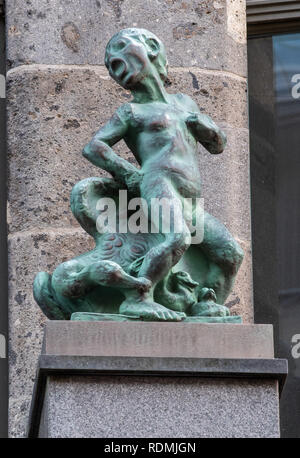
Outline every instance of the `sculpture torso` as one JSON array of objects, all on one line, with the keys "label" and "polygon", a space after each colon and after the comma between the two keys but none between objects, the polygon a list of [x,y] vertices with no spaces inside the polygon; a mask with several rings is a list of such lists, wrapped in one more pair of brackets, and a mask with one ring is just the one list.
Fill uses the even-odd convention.
[{"label": "sculpture torso", "polygon": [[128,135],[124,139],[138,161],[141,165],[141,169],[144,174],[163,173],[167,175],[175,183],[178,190],[182,196],[191,197],[200,197],[200,174],[197,159],[197,143],[186,122],[191,113],[191,105],[189,97],[181,94],[169,95],[169,99],[168,103],[160,102],[140,103],[130,103],[127,111],[129,118],[129,130]]}]

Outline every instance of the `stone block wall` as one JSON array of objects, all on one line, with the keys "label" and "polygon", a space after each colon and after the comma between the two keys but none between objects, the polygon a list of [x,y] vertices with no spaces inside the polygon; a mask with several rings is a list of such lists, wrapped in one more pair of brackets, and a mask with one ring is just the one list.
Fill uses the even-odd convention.
[{"label": "stone block wall", "polygon": [[[228,133],[228,145],[223,155],[214,157],[199,146],[199,156],[206,210],[222,220],[244,248],[246,255],[233,291],[228,301],[233,313],[241,314],[245,323],[253,321],[251,255],[246,64],[246,13],[245,0],[113,0],[6,0],[8,79],[8,199],[10,307],[10,436],[24,437],[37,359],[41,346],[44,317],[34,302],[32,294],[32,284],[35,274],[40,270],[52,271],[57,264],[93,247],[93,241],[82,230],[73,217],[69,207],[69,197],[73,185],[83,178],[105,174],[85,161],[80,152],[96,129],[107,120],[118,106],[131,96],[111,80],[103,64],[105,45],[112,34],[125,27],[144,27],[158,35],[165,42],[170,66],[168,91],[173,92],[185,92],[195,99],[201,109],[211,116]],[[131,158],[131,153],[121,144],[115,149],[126,158]]]}]

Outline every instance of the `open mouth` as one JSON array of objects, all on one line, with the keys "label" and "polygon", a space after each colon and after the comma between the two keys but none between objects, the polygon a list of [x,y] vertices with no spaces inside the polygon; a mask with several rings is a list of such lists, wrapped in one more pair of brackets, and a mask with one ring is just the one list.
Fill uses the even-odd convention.
[{"label": "open mouth", "polygon": [[216,299],[216,295],[214,291],[210,290],[206,292],[203,298],[204,300],[208,300],[210,299],[214,301],[216,301],[217,297]]},{"label": "open mouth", "polygon": [[114,59],[111,63],[111,69],[116,78],[120,80],[126,76],[126,70],[127,70],[125,62],[119,59]]}]

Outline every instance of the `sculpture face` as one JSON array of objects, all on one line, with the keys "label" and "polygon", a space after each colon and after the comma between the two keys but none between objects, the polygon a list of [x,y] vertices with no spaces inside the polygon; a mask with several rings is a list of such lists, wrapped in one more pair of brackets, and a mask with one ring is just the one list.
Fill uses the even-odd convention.
[{"label": "sculpture face", "polygon": [[118,38],[116,38],[110,45],[109,51],[107,53],[107,64],[110,75],[118,84],[125,88],[129,88],[135,86],[150,70],[150,62],[148,56],[146,47],[136,37],[123,35]]},{"label": "sculpture face", "polygon": [[167,75],[167,61],[163,45],[154,35],[143,29],[125,29],[113,37],[108,44],[106,49],[105,64],[109,71],[111,77],[120,85],[126,89],[134,88],[138,83],[153,72],[158,73],[163,80]]}]

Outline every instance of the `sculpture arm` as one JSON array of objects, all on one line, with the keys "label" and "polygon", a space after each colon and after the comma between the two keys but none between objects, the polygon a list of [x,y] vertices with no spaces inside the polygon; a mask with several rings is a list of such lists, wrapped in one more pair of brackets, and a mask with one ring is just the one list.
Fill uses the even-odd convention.
[{"label": "sculpture arm", "polygon": [[214,122],[211,118],[204,114],[200,113],[194,113],[188,118],[187,123],[191,129],[196,139],[212,154],[217,154],[222,153],[225,148],[227,140],[226,135]]},{"label": "sculpture arm", "polygon": [[198,107],[196,103],[189,97],[185,95],[187,104],[191,113],[187,120],[187,124],[197,141],[203,145],[211,154],[217,154],[222,153],[225,148],[227,140],[226,135],[215,123],[210,117],[200,112]]},{"label": "sculpture arm", "polygon": [[134,177],[139,175],[140,173],[138,169],[127,161],[116,154],[111,147],[125,137],[129,126],[129,116],[127,107],[123,105],[123,106],[119,108],[109,121],[97,132],[89,143],[83,148],[83,156],[95,165],[107,171],[122,184],[128,185],[133,181],[138,181]]}]

